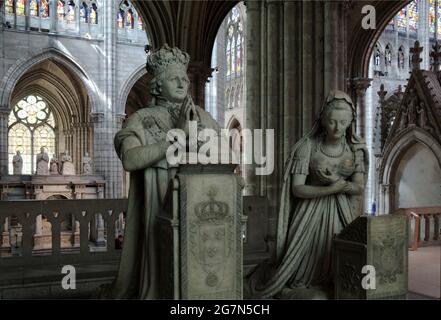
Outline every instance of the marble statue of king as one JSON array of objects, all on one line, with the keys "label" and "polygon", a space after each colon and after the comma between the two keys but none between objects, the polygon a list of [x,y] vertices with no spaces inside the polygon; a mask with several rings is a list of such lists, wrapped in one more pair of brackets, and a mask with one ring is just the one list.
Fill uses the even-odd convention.
[{"label": "marble statue of king", "polygon": [[159,288],[159,264],[158,243],[160,239],[158,232],[156,219],[164,203],[164,198],[169,181],[174,177],[177,171],[177,165],[172,165],[166,161],[166,152],[170,145],[166,138],[168,132],[172,129],[182,129],[188,136],[188,129],[189,121],[198,121],[198,128],[210,128],[219,132],[220,128],[216,121],[208,113],[198,106],[194,104],[189,92],[190,82],[187,73],[188,64],[190,59],[189,55],[176,47],[172,48],[166,44],[160,48],[147,54],[147,70],[153,77],[150,84],[150,91],[151,99],[149,105],[139,110],[130,116],[125,123],[123,129],[117,133],[114,140],[115,148],[125,170],[130,172],[130,184],[129,199],[123,249],[117,277],[111,287],[103,290],[102,298],[116,298],[153,299],[158,298]]}]

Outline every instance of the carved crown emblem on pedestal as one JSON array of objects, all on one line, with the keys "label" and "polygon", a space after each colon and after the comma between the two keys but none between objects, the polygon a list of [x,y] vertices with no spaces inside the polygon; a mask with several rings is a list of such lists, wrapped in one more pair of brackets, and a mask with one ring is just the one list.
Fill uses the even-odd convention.
[{"label": "carved crown emblem on pedestal", "polygon": [[228,204],[224,202],[214,200],[217,193],[217,188],[211,187],[207,193],[209,200],[207,201],[203,201],[197,204],[195,208],[195,213],[199,220],[204,221],[223,221],[228,214]]}]

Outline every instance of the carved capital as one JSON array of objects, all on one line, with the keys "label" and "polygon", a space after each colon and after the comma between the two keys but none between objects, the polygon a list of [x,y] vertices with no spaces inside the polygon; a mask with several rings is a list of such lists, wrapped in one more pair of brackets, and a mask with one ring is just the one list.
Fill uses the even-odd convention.
[{"label": "carved capital", "polygon": [[350,80],[350,84],[357,96],[357,98],[361,98],[364,97],[365,94],[367,89],[370,86],[373,79],[371,78],[354,78]]},{"label": "carved capital", "polygon": [[92,123],[99,123],[104,122],[104,120],[105,116],[103,112],[95,112],[97,113],[92,113],[90,114],[90,118]]},{"label": "carved capital", "polygon": [[8,118],[10,113],[10,110],[6,108],[0,107],[0,119]]}]

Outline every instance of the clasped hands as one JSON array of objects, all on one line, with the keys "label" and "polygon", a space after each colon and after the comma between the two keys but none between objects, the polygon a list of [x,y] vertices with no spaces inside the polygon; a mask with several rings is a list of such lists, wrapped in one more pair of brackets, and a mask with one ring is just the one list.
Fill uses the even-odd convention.
[{"label": "clasped hands", "polygon": [[334,193],[350,193],[354,190],[353,189],[352,183],[347,181],[342,177],[333,172],[332,172],[327,168],[316,169],[316,173],[320,180],[324,183],[328,184]]},{"label": "clasped hands", "polygon": [[184,131],[186,138],[186,142],[190,144],[189,146],[191,147],[197,139],[189,139],[189,127],[190,121],[194,121],[198,122],[200,121],[199,116],[194,103],[190,95],[188,95],[182,104],[179,116],[176,122],[176,128]]}]

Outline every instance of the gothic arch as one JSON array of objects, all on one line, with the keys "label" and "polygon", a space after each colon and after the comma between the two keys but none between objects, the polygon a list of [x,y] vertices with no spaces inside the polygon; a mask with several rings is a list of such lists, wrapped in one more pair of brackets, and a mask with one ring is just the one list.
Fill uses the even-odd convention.
[{"label": "gothic arch", "polygon": [[387,213],[392,213],[395,208],[395,180],[396,172],[402,158],[411,147],[418,143],[422,144],[432,151],[438,161],[440,168],[441,166],[441,145],[435,138],[423,129],[415,127],[410,127],[402,133],[394,137],[388,144],[386,148],[378,170],[379,181],[381,189],[379,193],[380,197],[379,201],[380,207],[380,212]]},{"label": "gothic arch", "polygon": [[389,22],[396,14],[400,9],[408,5],[413,0],[406,0],[402,1],[384,1],[370,2],[376,8],[376,29],[364,30],[361,23],[364,16],[361,12],[361,9],[366,3],[353,4],[353,11],[356,15],[351,20],[351,22],[354,27],[352,31],[353,37],[350,43],[348,56],[349,68],[349,75],[353,78],[361,77],[364,78],[368,77],[369,73],[369,68],[370,58],[377,42],[384,29]]},{"label": "gothic arch", "polygon": [[117,103],[118,103],[117,108],[117,113],[121,114],[125,114],[126,112],[125,107],[126,109],[126,104],[130,92],[135,85],[143,76],[147,75],[147,72],[146,67],[144,62],[142,65],[138,66],[135,70],[128,78],[123,84],[119,92]]},{"label": "gothic arch", "polygon": [[384,184],[388,184],[393,182],[396,166],[408,149],[416,143],[421,143],[430,149],[436,157],[441,167],[441,144],[423,129],[415,127],[410,127],[401,134],[393,138],[389,143],[384,153],[385,155],[380,165],[379,171],[380,183]]},{"label": "gothic arch", "polygon": [[146,31],[153,47],[157,47],[167,42],[171,46],[177,46],[189,53],[193,62],[197,61],[203,63],[205,67],[210,68],[212,50],[218,30],[228,13],[239,1],[235,0],[231,1],[207,1],[203,2],[193,1],[151,1],[131,0],[134,6],[142,17],[146,25]]},{"label": "gothic arch", "polygon": [[29,69],[47,59],[52,59],[58,62],[65,67],[79,78],[86,89],[86,90],[91,101],[91,111],[98,110],[100,109],[101,99],[99,96],[99,92],[94,82],[90,78],[81,66],[76,63],[73,58],[67,55],[61,51],[55,48],[47,48],[49,49],[44,49],[17,60],[8,70],[0,83],[0,106],[10,109],[12,96],[14,89],[18,82]]},{"label": "gothic arch", "polygon": [[228,120],[226,128],[230,129],[228,130],[234,129],[238,129],[240,131],[242,127],[241,124],[237,118],[234,115]]}]

